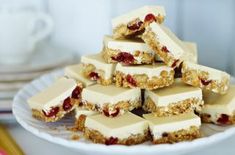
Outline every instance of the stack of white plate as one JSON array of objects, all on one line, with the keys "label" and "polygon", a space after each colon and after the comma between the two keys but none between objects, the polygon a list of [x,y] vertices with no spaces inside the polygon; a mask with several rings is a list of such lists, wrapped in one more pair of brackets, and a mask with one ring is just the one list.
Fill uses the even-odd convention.
[{"label": "stack of white plate", "polygon": [[3,119],[8,119],[13,116],[12,115],[12,111],[11,107],[12,105],[12,101],[14,96],[20,88],[30,81],[40,76],[53,70],[55,70],[59,68],[62,68],[67,65],[70,64],[76,63],[76,60],[78,60],[78,56],[74,53],[76,52],[69,51],[60,47],[53,46],[53,45],[43,43],[36,50],[34,54],[29,61],[24,64],[16,65],[8,66],[10,65],[4,65],[0,64],[0,118]]}]

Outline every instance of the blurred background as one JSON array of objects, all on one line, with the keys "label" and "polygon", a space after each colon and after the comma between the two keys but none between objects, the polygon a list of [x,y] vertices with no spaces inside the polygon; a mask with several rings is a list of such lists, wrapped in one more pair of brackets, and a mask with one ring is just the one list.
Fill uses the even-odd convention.
[{"label": "blurred background", "polygon": [[164,5],[167,14],[165,23],[181,40],[196,42],[198,46],[199,63],[208,66],[223,70],[235,76],[235,43],[233,43],[235,39],[235,0],[137,0],[95,0],[78,0],[0,0],[0,103],[0,108],[5,114],[9,112],[12,99],[16,92],[25,84],[35,78],[52,70],[60,68],[66,65],[78,62],[81,55],[100,52],[104,34],[111,34],[111,19],[114,17],[133,9],[146,5]]}]

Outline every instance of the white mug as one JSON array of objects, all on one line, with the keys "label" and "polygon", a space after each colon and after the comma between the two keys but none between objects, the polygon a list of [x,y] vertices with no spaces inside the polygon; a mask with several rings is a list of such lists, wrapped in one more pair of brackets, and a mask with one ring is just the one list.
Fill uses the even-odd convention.
[{"label": "white mug", "polygon": [[[35,48],[36,43],[43,39],[51,33],[53,28],[53,22],[50,16],[49,16],[44,13],[27,10],[10,11],[6,9],[7,10],[0,10],[0,63],[5,64],[11,64],[22,63],[28,59],[33,52]],[[38,23],[41,23],[41,27],[38,29]]]}]

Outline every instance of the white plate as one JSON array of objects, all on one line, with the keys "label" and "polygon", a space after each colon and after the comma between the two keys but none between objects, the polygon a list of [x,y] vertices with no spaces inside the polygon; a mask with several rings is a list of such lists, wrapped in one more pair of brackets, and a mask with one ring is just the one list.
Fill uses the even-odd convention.
[{"label": "white plate", "polygon": [[70,63],[70,64],[74,62],[77,58],[77,56],[74,52],[64,48],[53,45],[46,43],[43,43],[39,44],[35,52],[28,62],[24,63],[26,64],[12,65],[5,65],[0,64],[0,73],[8,74],[8,75],[12,73],[33,72],[45,70],[47,70],[58,67],[63,66],[66,64]]},{"label": "white plate", "polygon": [[[35,80],[31,83],[25,86],[15,97],[13,103],[13,113],[19,123],[27,130],[35,135],[51,142],[75,149],[82,154],[88,154],[95,155],[93,154],[111,155],[109,154],[116,155],[124,154],[135,155],[139,154],[143,155],[145,154],[152,155],[150,154],[156,155],[156,154],[160,155],[188,153],[208,146],[218,142],[224,140],[229,137],[235,133],[235,126],[221,127],[209,124],[203,124],[201,129],[204,136],[203,138],[197,139],[191,142],[183,142],[175,144],[152,145],[148,142],[143,144],[132,146],[119,146],[121,145],[108,146],[100,144],[94,144],[89,141],[82,138],[78,141],[71,140],[72,132],[67,130],[65,126],[69,127],[73,126],[73,119],[68,117],[56,123],[45,123],[32,118],[30,109],[27,103],[27,99],[53,82],[56,77],[62,75],[62,71],[60,72],[56,72],[43,76],[40,78]],[[79,132],[76,134],[81,135]]]}]

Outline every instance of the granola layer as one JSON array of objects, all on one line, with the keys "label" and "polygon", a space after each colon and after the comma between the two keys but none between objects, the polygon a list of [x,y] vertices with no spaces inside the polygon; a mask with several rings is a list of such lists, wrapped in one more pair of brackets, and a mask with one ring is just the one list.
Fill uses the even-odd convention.
[{"label": "granola layer", "polygon": [[84,135],[86,138],[91,140],[95,143],[99,143],[109,145],[113,145],[117,144],[124,145],[133,145],[140,144],[148,140],[149,140],[149,132],[148,130],[144,131],[144,134],[141,134],[131,135],[128,137],[124,139],[119,139],[115,137],[106,137],[99,132],[99,131],[87,128],[85,128]]},{"label": "granola layer", "polygon": [[143,107],[144,110],[150,112],[155,113],[153,114],[159,117],[166,116],[176,115],[185,113],[194,111],[199,112],[200,112],[204,103],[204,101],[198,98],[192,98],[180,101],[175,103],[171,103],[167,106],[165,107],[161,106],[157,106],[154,102],[150,97],[147,97],[145,100]]},{"label": "granola layer", "polygon": [[76,117],[75,124],[75,128],[74,126],[75,131],[84,131],[85,127],[85,123],[86,119],[87,116],[83,114],[81,114],[77,119]]},{"label": "granola layer", "polygon": [[[138,18],[134,20],[129,22],[128,24],[122,24],[118,26],[113,29],[113,36],[115,39],[126,38],[131,37],[139,35],[144,32],[145,28],[149,23],[150,22],[146,22],[142,21]],[[163,23],[164,19],[164,16],[158,15],[159,16],[155,16],[156,22],[160,23],[159,24]],[[128,25],[132,25],[136,24],[137,22],[139,26],[140,25],[139,28],[133,29],[128,28]],[[141,24],[139,24],[140,22]]]},{"label": "granola layer", "polygon": [[168,51],[167,52],[167,48],[166,50],[163,45],[160,45],[160,44],[156,38],[156,36],[154,32],[153,33],[150,27],[149,28],[145,30],[144,35],[143,33],[142,38],[144,41],[164,62],[166,64],[171,67],[176,68],[174,67],[179,67],[179,66],[182,62],[181,60],[177,59],[175,59],[173,55]]},{"label": "granola layer", "polygon": [[190,129],[186,130],[184,129],[177,131],[173,132],[169,132],[163,133],[161,138],[157,138],[153,137],[153,142],[154,144],[158,144],[171,143],[169,144],[185,141],[191,141],[193,140],[201,137],[201,135],[198,127],[194,126],[191,126]]},{"label": "granola layer", "polygon": [[59,108],[58,114],[57,112],[56,115],[54,115],[50,117],[46,116],[42,110],[34,109],[32,109],[32,116],[37,119],[40,120],[47,122],[55,122],[61,119],[68,113],[69,113],[75,109],[75,107],[79,105],[80,101],[80,100],[75,99],[71,99],[71,105],[72,105],[71,109],[70,109],[66,111],[63,109],[63,105],[58,106]]},{"label": "granola layer", "polygon": [[133,101],[121,101],[115,104],[106,103],[108,104],[106,104],[102,107],[96,104],[87,102],[86,101],[82,103],[82,107],[88,110],[97,111],[101,112],[102,113],[106,116],[109,117],[116,117],[116,116],[124,114],[126,111],[130,111],[136,108],[142,107],[141,106],[141,99]]},{"label": "granola layer", "polygon": [[224,78],[220,80],[222,81],[214,80],[209,79],[209,74],[208,72],[191,69],[187,68],[186,65],[183,65],[182,70],[182,81],[186,83],[195,87],[197,87],[212,91],[212,92],[217,93],[223,94],[227,93],[229,87],[229,83],[230,83],[228,78]]},{"label": "granola layer", "polygon": [[[115,74],[116,87],[129,87],[131,88],[138,87],[142,89],[146,89],[151,90],[164,87],[169,86],[174,83],[174,71],[166,72],[168,71],[162,71],[159,77],[154,76],[150,78],[145,74],[143,74],[127,75],[119,71],[116,71]],[[131,81],[130,79],[131,77]]]},{"label": "granola layer", "polygon": [[105,79],[105,75],[104,77],[105,74],[103,70],[97,70],[95,66],[91,64],[88,64],[84,65],[83,73],[84,77],[86,77],[88,79],[92,80],[97,81],[97,83],[104,85],[108,85],[112,84],[113,78],[114,77],[108,78],[110,79]]}]

